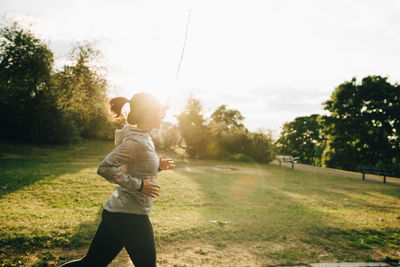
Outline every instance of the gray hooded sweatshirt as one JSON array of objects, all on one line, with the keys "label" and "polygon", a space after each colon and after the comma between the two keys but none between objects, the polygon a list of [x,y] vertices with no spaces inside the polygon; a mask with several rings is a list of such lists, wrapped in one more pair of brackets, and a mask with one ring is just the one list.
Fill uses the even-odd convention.
[{"label": "gray hooded sweatshirt", "polygon": [[149,215],[150,213],[154,198],[144,195],[139,189],[143,179],[154,178],[152,183],[156,183],[159,161],[150,133],[133,126],[126,124],[123,128],[115,131],[115,143],[116,147],[105,158],[98,167],[97,174],[111,182],[117,184],[117,188],[104,205],[104,209],[111,212],[118,212]]}]

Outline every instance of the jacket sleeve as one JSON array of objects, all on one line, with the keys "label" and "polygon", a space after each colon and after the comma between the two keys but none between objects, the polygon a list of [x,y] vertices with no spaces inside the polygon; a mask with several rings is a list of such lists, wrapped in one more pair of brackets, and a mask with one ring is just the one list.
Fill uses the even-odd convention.
[{"label": "jacket sleeve", "polygon": [[133,139],[126,139],[105,157],[105,158],[99,165],[96,173],[111,182],[122,186],[129,189],[137,191],[139,190],[143,182],[141,179],[134,177],[120,169],[120,166],[123,165],[133,164],[137,156],[140,156],[140,154],[143,149],[143,145],[139,142]]}]

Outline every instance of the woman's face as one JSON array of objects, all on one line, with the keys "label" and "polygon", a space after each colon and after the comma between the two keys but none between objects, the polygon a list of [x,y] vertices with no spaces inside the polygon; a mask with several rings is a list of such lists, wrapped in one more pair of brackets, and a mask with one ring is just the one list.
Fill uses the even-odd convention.
[{"label": "woman's face", "polygon": [[145,119],[150,125],[152,129],[160,129],[161,125],[161,123],[165,115],[165,111],[162,106],[158,106],[153,108],[146,114],[145,115]]}]

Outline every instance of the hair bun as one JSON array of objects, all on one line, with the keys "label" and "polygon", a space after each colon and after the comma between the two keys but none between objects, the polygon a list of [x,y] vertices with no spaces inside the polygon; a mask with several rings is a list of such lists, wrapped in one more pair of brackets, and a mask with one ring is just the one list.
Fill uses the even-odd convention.
[{"label": "hair bun", "polygon": [[115,97],[109,100],[109,104],[111,112],[115,114],[115,118],[117,118],[121,116],[122,115],[121,112],[122,108],[127,102],[131,103],[127,98],[123,97]]}]

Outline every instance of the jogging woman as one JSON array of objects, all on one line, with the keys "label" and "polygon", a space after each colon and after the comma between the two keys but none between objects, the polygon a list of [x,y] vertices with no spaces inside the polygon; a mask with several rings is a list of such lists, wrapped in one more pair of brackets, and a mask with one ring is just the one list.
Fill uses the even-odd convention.
[{"label": "jogging woman", "polygon": [[120,118],[122,108],[126,103],[130,103],[130,111],[127,117],[127,124],[121,129],[115,131],[115,147],[98,166],[97,174],[118,185],[115,191],[103,206],[102,219],[86,255],[82,259],[66,263],[61,266],[107,266],[119,253],[125,247],[132,261],[136,267],[151,267],[156,266],[156,252],[153,228],[149,217],[154,199],[159,196],[160,186],[155,184],[158,171],[165,170],[171,170],[175,168],[174,161],[170,159],[163,159],[156,154],[151,135],[152,129],[158,129],[165,114],[166,107],[160,104],[153,95],[146,93],[138,93],[129,100],[123,97],[112,98],[109,102],[111,111]]}]

